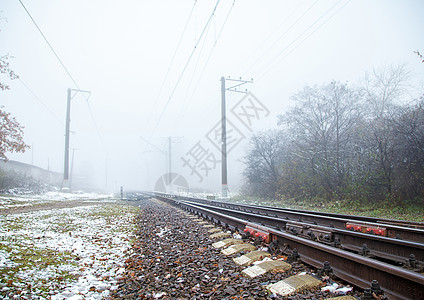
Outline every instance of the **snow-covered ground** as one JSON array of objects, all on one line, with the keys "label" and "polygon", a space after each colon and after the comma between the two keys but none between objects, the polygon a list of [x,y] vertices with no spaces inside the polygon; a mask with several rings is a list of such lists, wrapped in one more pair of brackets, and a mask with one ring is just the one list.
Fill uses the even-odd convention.
[{"label": "snow-covered ground", "polygon": [[0,195],[0,209],[4,210],[8,208],[13,208],[17,207],[30,206],[58,201],[66,201],[81,200],[79,201],[98,200],[102,199],[105,200],[112,200],[114,195],[108,194],[84,193],[68,193],[56,192],[50,191],[43,194],[37,195],[26,194],[24,195]]},{"label": "snow-covered ground", "polygon": [[[123,271],[126,250],[129,249],[134,227],[133,220],[138,211],[136,207],[123,204],[109,196],[92,194],[71,194],[50,193],[40,196],[27,196],[17,199],[13,197],[0,197],[0,207],[14,206],[20,203],[25,207],[34,203],[52,203],[52,209],[46,209],[29,212],[0,215],[0,299],[102,299],[107,297],[116,286],[117,279]],[[54,209],[54,203],[58,201],[72,201],[75,200],[99,200],[100,204]]]}]

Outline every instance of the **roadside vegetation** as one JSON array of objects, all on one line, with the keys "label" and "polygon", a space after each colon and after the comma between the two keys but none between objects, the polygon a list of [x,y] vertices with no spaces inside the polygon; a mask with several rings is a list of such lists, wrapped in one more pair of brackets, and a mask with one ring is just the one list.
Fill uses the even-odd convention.
[{"label": "roadside vegetation", "polygon": [[292,97],[293,106],[278,116],[278,127],[258,133],[251,138],[250,147],[245,158],[245,173],[246,183],[242,191],[243,196],[264,199],[274,199],[269,203],[280,206],[301,207],[310,209],[336,211],[354,214],[371,215],[393,218],[422,220],[424,201],[424,90],[413,83],[412,77],[404,65],[384,67],[369,73],[356,85],[335,81],[318,86],[306,86]]},{"label": "roadside vegetation", "polygon": [[350,215],[357,215],[390,219],[405,220],[419,222],[424,222],[424,200],[406,201],[401,205],[398,204],[390,199],[376,203],[363,203],[352,200],[341,200],[331,201],[320,199],[310,199],[306,200],[286,199],[273,200],[246,196],[241,196],[239,195],[231,198],[231,201],[240,203],[260,205],[287,208],[326,212],[338,213]]}]

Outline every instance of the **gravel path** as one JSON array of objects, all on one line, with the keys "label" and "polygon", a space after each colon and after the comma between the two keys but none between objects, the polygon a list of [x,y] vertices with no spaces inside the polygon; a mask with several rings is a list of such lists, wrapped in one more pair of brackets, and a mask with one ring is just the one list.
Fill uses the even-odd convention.
[{"label": "gravel path", "polygon": [[56,209],[69,208],[81,206],[87,206],[99,204],[103,204],[105,201],[89,201],[72,200],[68,201],[58,201],[42,203],[38,203],[34,205],[21,206],[15,207],[0,208],[0,215],[16,214],[23,213],[38,211],[43,210],[49,210]]},{"label": "gravel path", "polygon": [[[117,290],[113,292],[112,299],[271,299],[287,299],[270,293],[264,288],[265,285],[279,281],[289,276],[297,274],[303,271],[310,273],[310,269],[298,262],[293,263],[293,267],[291,271],[284,273],[268,273],[253,279],[249,279],[241,274],[243,268],[236,265],[232,260],[232,256],[221,255],[220,250],[210,246],[217,240],[210,240],[207,228],[192,219],[183,211],[158,201],[145,200],[140,202],[141,213],[137,220],[139,229],[136,233],[136,240],[126,262],[126,271],[119,280]],[[288,299],[323,299],[333,296],[317,289],[293,296]]]}]

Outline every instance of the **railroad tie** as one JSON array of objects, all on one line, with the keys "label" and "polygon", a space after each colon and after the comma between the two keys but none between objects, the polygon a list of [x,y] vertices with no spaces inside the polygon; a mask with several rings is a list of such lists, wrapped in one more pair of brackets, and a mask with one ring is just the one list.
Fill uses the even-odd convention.
[{"label": "railroad tie", "polygon": [[208,237],[212,239],[222,238],[226,238],[231,237],[231,234],[227,232],[221,232],[223,231],[219,232],[213,234]]},{"label": "railroad tie", "polygon": [[267,287],[270,291],[270,292],[278,294],[284,296],[289,296],[295,293],[301,292],[307,289],[315,288],[324,285],[322,281],[310,275],[307,274],[303,275],[296,275],[292,276],[273,284],[268,285]]},{"label": "railroad tie", "polygon": [[222,250],[221,253],[228,256],[229,255],[231,255],[239,253],[244,251],[245,252],[252,251],[256,250],[256,247],[254,245],[247,243],[240,243],[231,246],[227,248]]},{"label": "railroad tie", "polygon": [[256,277],[264,274],[271,271],[278,272],[284,272],[289,271],[292,267],[290,264],[285,262],[281,260],[272,260],[268,259],[268,260],[262,262],[258,264],[245,269],[241,272],[245,275],[251,278],[255,278]]},{"label": "railroad tie", "polygon": [[233,260],[237,265],[244,266],[249,266],[253,263],[257,261],[263,260],[265,257],[269,257],[272,255],[271,254],[265,251],[253,251],[246,254],[236,258],[233,258]]},{"label": "railroad tie", "polygon": [[228,247],[232,245],[244,243],[241,239],[228,238],[221,241],[216,242],[212,244],[213,247],[219,249],[217,248],[221,248]]},{"label": "railroad tie", "polygon": [[356,300],[358,299],[352,296],[340,296],[336,297],[327,298],[324,300]]}]

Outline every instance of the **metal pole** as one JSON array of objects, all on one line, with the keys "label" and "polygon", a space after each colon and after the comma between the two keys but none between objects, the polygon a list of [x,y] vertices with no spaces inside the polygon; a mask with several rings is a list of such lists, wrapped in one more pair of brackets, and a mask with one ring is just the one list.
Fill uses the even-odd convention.
[{"label": "metal pole", "polygon": [[65,140],[65,149],[64,170],[64,177],[63,188],[68,188],[69,186],[69,181],[68,183],[69,177],[69,148],[70,128],[70,119],[71,93],[71,89],[68,88],[67,93],[67,106],[66,119]]},{"label": "metal pole", "polygon": [[169,147],[169,155],[168,153],[169,157],[169,180],[168,184],[171,185],[172,179],[171,170],[172,172],[171,163],[171,151],[172,137],[168,137]]},{"label": "metal pole", "polygon": [[222,198],[227,198],[227,161],[226,140],[226,109],[225,90],[226,92],[225,83],[225,78],[221,76],[221,100],[222,98],[221,108],[222,118],[221,122],[222,148]]},{"label": "metal pole", "polygon": [[106,156],[105,163],[105,192],[109,191],[108,190],[108,163],[107,158]]},{"label": "metal pole", "polygon": [[[91,91],[79,90],[68,88],[67,93],[67,105],[66,118],[65,139],[65,148],[64,169],[64,176],[62,185],[62,189],[69,189],[69,150],[70,130],[70,119],[71,99],[71,95],[72,91],[80,92],[84,93],[88,93],[91,95]],[[88,98],[85,99],[88,101]]]},{"label": "metal pole", "polygon": [[72,187],[73,172],[74,160],[74,158],[75,148],[72,148],[72,153],[71,166],[70,171],[69,186],[70,191]]}]

